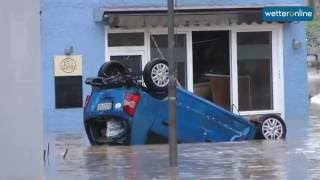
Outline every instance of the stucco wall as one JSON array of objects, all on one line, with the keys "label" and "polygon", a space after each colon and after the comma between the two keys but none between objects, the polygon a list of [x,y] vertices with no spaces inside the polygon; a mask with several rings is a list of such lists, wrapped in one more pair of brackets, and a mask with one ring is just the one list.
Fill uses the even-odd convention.
[{"label": "stucco wall", "polygon": [[[165,6],[167,1],[163,0],[152,1],[148,0],[75,0],[71,1],[59,0],[44,0],[42,3],[41,27],[42,45],[43,74],[45,118],[46,127],[50,126],[50,122],[57,121],[71,121],[79,124],[78,128],[82,128],[82,112],[81,108],[69,110],[55,110],[54,105],[55,103],[53,67],[53,56],[59,54],[63,54],[65,46],[70,45],[74,46],[75,51],[74,54],[79,54],[83,55],[83,64],[84,68],[83,73],[84,80],[86,77],[95,75],[99,67],[104,61],[105,54],[104,47],[104,25],[94,23],[92,16],[93,8],[99,7],[120,6]],[[305,44],[302,49],[293,50],[292,45],[292,37],[304,42],[305,32],[303,23],[297,24],[288,24],[284,25],[284,62],[285,110],[287,119],[292,119],[297,122],[306,121],[308,113],[306,69]],[[179,5],[188,6],[196,6],[215,5],[219,6],[230,5],[250,5],[254,6],[271,5],[279,5],[302,4],[304,0],[266,0],[262,1],[254,0],[231,0],[227,1],[215,0],[204,0],[200,1],[196,0],[182,0],[175,2]],[[84,96],[89,93],[89,87],[84,84]],[[64,122],[61,122],[61,128],[69,128],[64,126]]]},{"label": "stucco wall", "polygon": [[[306,37],[306,34],[303,22],[298,23],[284,24],[283,29],[283,45],[284,43],[283,52],[284,60],[283,64],[284,70],[284,88],[285,108],[285,112],[286,118],[289,122],[287,127],[290,129],[289,134],[301,134],[296,132],[305,133],[308,118],[309,110],[308,90],[306,52],[306,45],[305,41]],[[293,49],[292,44],[293,38],[301,42],[302,42],[302,48],[297,49]]]},{"label": "stucco wall", "polygon": [[[73,127],[82,128],[82,112],[81,108],[60,110],[55,110],[55,99],[54,72],[53,59],[54,55],[63,55],[65,47],[70,45],[74,47],[74,54],[78,54],[83,55],[83,82],[86,77],[95,76],[99,67],[104,61],[104,46],[104,28],[103,24],[98,24],[94,22],[92,16],[93,8],[101,6],[97,1],[92,1],[43,1],[41,9],[41,25],[42,49],[43,71],[44,116],[45,120],[45,132],[47,127],[70,131]],[[83,84],[83,92],[84,96],[89,93],[89,86]],[[74,122],[76,126],[71,125],[70,122]]]},{"label": "stucco wall", "polygon": [[43,138],[42,133],[42,94],[41,77],[40,38],[39,6],[40,2],[37,0],[24,1],[16,0],[0,0],[0,20],[1,24],[0,33],[0,53],[1,57],[0,64],[0,80],[1,84],[0,93],[1,98],[0,107],[0,120],[1,124],[0,137],[0,180],[15,179],[42,179],[43,174],[42,147]]}]

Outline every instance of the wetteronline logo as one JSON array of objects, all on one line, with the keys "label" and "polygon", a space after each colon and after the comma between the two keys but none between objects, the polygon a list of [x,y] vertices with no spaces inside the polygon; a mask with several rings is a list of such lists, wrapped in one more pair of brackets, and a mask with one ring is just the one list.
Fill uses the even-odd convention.
[{"label": "wetteronline logo", "polygon": [[262,11],[262,17],[264,21],[274,21],[283,22],[302,21],[312,21],[314,15],[314,11],[313,8],[306,6],[288,6],[278,7],[272,6],[274,7],[264,7]]}]

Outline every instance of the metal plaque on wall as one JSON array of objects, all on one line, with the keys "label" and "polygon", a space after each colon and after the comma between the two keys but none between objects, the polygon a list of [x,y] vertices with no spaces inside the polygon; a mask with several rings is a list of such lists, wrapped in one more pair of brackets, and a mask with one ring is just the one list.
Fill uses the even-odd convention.
[{"label": "metal plaque on wall", "polygon": [[81,76],[82,74],[82,56],[80,55],[73,55],[71,56],[54,56],[54,64],[55,72],[54,70],[55,76]]}]

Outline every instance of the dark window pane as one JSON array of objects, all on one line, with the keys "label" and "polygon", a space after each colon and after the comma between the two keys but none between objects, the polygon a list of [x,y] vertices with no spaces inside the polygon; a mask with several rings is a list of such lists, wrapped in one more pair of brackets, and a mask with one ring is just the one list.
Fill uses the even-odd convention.
[{"label": "dark window pane", "polygon": [[69,108],[82,107],[82,80],[82,76],[66,76],[60,77],[56,76],[55,79],[55,96],[56,108]]},{"label": "dark window pane", "polygon": [[192,31],[193,57],[193,92],[198,95],[226,109],[230,110],[230,73],[229,42],[229,31]]},{"label": "dark window pane", "polygon": [[131,72],[141,72],[142,70],[142,68],[141,55],[122,55],[120,56],[112,56],[110,57],[111,61],[118,61],[125,65]]},{"label": "dark window pane", "polygon": [[271,42],[271,37],[270,39],[271,33],[269,32],[240,32],[242,33],[238,33],[238,35],[237,39],[238,45],[243,45],[248,44],[246,45],[259,44],[270,44]]},{"label": "dark window pane", "polygon": [[144,46],[144,33],[111,33],[109,34],[108,35],[108,45],[109,47],[122,46]]},{"label": "dark window pane", "polygon": [[[186,87],[187,78],[186,71],[186,61],[187,57],[186,46],[186,35],[184,34],[176,34],[175,37],[175,50],[174,57],[176,62],[177,70],[177,78],[180,84],[184,87]],[[150,46],[151,59],[158,58],[163,58],[167,59],[168,55],[168,36],[165,34],[161,35],[151,35],[150,40],[151,48]]]},{"label": "dark window pane", "polygon": [[239,106],[239,110],[243,111],[256,110],[269,110],[273,108],[273,100],[272,67],[272,53],[271,32],[239,32],[237,34],[238,44],[237,48],[238,54],[238,90]]}]

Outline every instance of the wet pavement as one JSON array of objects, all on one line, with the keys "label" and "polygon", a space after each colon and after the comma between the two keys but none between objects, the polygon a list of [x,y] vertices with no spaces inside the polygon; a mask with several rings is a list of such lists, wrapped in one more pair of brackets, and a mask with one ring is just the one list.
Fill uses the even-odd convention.
[{"label": "wet pavement", "polygon": [[125,146],[111,147],[106,146],[94,147],[90,146],[83,131],[77,130],[68,133],[56,131],[46,133],[47,140],[50,144],[49,156],[44,163],[45,169],[46,179],[113,179],[131,179],[135,180],[146,179],[237,179],[315,179],[320,178],[320,105],[311,105],[311,110],[309,122],[306,135],[299,138],[289,138],[283,141],[252,141],[225,143],[182,144],[178,146],[179,158],[179,166],[176,172],[170,169],[168,163],[168,145]]}]

